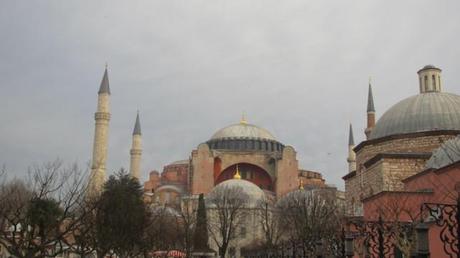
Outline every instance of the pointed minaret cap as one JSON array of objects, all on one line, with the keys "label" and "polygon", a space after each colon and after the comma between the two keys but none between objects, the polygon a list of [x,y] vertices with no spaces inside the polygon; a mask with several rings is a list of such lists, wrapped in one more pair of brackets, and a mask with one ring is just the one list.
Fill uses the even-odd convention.
[{"label": "pointed minaret cap", "polygon": [[375,112],[375,110],[373,96],[371,83],[371,79],[369,77],[369,86],[368,97],[367,112]]},{"label": "pointed minaret cap", "polygon": [[353,146],[355,145],[354,140],[354,138],[352,125],[350,122],[349,131],[349,146]]},{"label": "pointed minaret cap", "polygon": [[133,132],[133,135],[141,135],[141,128],[139,116],[139,112],[138,110],[136,118],[135,125]]},{"label": "pointed minaret cap", "polygon": [[108,93],[110,95],[109,79],[108,78],[107,65],[106,65],[104,74],[101,82],[100,87],[98,94],[104,93]]}]

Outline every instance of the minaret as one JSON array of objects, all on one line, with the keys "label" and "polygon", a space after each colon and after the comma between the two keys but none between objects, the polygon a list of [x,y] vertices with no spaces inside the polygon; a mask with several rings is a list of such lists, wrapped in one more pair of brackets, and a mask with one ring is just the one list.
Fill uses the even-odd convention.
[{"label": "minaret", "polygon": [[350,124],[349,131],[349,135],[348,152],[348,156],[347,160],[349,167],[349,173],[355,171],[356,171],[356,155],[353,149],[355,145],[354,140],[352,125],[353,124]]},{"label": "minaret", "polygon": [[139,180],[140,178],[140,167],[142,151],[141,146],[141,129],[139,116],[139,112],[138,111],[136,118],[135,124],[133,132],[132,143],[132,147],[130,151],[130,175],[135,178]]},{"label": "minaret", "polygon": [[421,69],[417,72],[419,76],[420,93],[435,92],[441,92],[442,90],[441,77],[441,72],[442,70],[432,65],[427,65]]},{"label": "minaret", "polygon": [[369,139],[373,128],[375,127],[375,110],[373,96],[371,82],[370,78],[369,81],[368,99],[367,110],[367,127],[365,130],[366,138]]},{"label": "minaret", "polygon": [[95,114],[95,130],[92,161],[89,188],[90,193],[97,193],[101,190],[105,180],[106,174],[107,149],[108,143],[108,133],[110,116],[110,92],[108,75],[106,66],[98,94],[98,100],[97,111]]}]

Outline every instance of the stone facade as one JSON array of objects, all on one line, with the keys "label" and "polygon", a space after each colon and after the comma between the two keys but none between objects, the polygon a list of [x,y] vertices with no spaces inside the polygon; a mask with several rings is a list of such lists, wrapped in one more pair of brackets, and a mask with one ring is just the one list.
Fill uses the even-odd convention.
[{"label": "stone facade", "polygon": [[432,151],[440,146],[444,142],[456,136],[457,131],[448,132],[438,131],[433,132],[417,133],[405,135],[388,137],[373,140],[365,141],[355,147],[357,167],[356,172],[352,172],[344,177],[345,183],[346,201],[349,213],[355,214],[359,214],[362,209],[359,204],[362,199],[378,193],[382,191],[397,191],[402,189],[402,180],[417,173],[423,169]]},{"label": "stone facade", "polygon": [[130,151],[130,172],[131,176],[138,179],[140,178],[141,164],[142,149],[141,148],[141,135],[137,134],[134,134],[132,140],[132,147]]}]

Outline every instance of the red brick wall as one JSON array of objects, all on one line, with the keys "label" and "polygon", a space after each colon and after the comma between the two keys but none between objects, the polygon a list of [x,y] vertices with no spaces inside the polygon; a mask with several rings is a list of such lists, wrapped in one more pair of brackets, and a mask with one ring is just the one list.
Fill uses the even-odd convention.
[{"label": "red brick wall", "polygon": [[[261,168],[257,166],[251,164],[245,163],[239,163],[238,167],[243,180],[244,179],[250,181],[258,186],[262,189],[267,190],[274,191],[274,187],[271,179],[267,172]],[[236,170],[236,164],[227,168],[219,174],[215,181],[215,185],[216,185],[223,181],[231,179],[234,177]]]}]

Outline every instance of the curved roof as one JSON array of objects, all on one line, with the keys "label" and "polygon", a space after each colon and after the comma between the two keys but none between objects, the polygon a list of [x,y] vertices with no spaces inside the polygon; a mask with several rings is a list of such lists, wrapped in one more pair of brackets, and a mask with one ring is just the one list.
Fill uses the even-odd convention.
[{"label": "curved roof", "polygon": [[181,160],[175,161],[167,165],[187,165],[189,164],[189,160],[188,159],[186,160]]},{"label": "curved roof", "polygon": [[244,193],[249,196],[248,205],[251,206],[256,206],[259,201],[264,199],[265,198],[265,194],[263,190],[253,183],[247,180],[241,179],[232,179],[221,182],[216,186],[215,186],[213,190],[210,192],[210,196],[211,196],[223,188],[241,188],[243,192]]},{"label": "curved roof", "polygon": [[383,114],[376,124],[369,138],[374,139],[392,135],[429,131],[446,130],[460,130],[460,96],[454,94],[438,92],[427,92],[407,98],[396,104]]},{"label": "curved roof", "polygon": [[458,136],[453,139],[447,141],[443,144],[437,149],[433,151],[433,154],[429,160],[427,161],[426,166],[428,168],[438,169],[447,166],[460,160],[460,136]]},{"label": "curved roof", "polygon": [[262,139],[266,139],[276,141],[275,137],[267,130],[257,126],[251,124],[245,123],[237,123],[239,124],[234,124],[223,128],[216,132],[211,138],[211,140],[217,139],[232,138],[241,138]]}]

